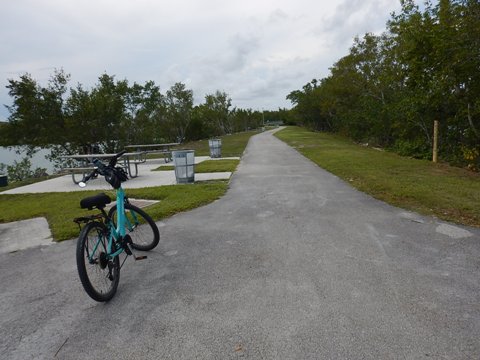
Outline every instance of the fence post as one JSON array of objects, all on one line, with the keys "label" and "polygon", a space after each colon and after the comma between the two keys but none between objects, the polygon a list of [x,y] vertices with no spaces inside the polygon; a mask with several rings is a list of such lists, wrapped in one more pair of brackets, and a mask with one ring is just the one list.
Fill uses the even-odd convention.
[{"label": "fence post", "polygon": [[434,123],[433,145],[433,156],[432,161],[435,163],[437,163],[438,159],[438,120],[435,120]]}]

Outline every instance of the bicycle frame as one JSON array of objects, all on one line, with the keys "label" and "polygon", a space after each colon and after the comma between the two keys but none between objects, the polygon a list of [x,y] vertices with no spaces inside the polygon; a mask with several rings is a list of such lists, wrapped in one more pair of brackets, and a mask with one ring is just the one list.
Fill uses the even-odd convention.
[{"label": "bicycle frame", "polygon": [[[77,244],[76,255],[78,273],[83,286],[88,295],[94,300],[102,302],[109,301],[115,294],[118,286],[120,270],[128,257],[132,255],[134,261],[146,259],[146,255],[136,255],[134,250],[148,251],[154,248],[159,242],[159,233],[158,228],[151,217],[142,210],[129,202],[124,190],[121,186],[121,182],[125,181],[129,178],[121,167],[115,167],[117,159],[126,151],[122,151],[113,157],[107,166],[97,159],[92,160],[95,166],[91,174],[85,177],[85,181],[78,184],[82,187],[86,187],[85,183],[98,175],[104,176],[106,181],[116,190],[116,205],[107,212],[104,207],[111,202],[111,198],[103,193],[81,199],[80,204],[81,208],[92,210],[96,207],[100,212],[92,215],[75,218],[74,221],[82,228],[82,223],[86,224],[81,231]],[[140,223],[146,223],[146,231],[134,231]],[[124,259],[120,260],[120,253],[125,253]]]},{"label": "bicycle frame", "polygon": [[122,248],[112,253],[113,241],[114,239],[118,240],[124,238],[126,234],[125,225],[126,221],[125,210],[125,192],[122,187],[121,187],[116,190],[117,221],[116,229],[112,220],[113,219],[109,219],[109,228],[110,232],[107,247],[108,258],[113,258],[118,255],[125,250]]},{"label": "bicycle frame", "polygon": [[[112,259],[125,251],[121,248],[112,253],[114,239],[117,240],[121,239],[126,236],[125,224],[129,225],[130,228],[132,226],[125,215],[125,192],[121,186],[120,188],[116,190],[117,216],[117,223],[116,228],[111,218],[107,217],[109,234],[108,239],[106,252],[108,259]],[[92,254],[96,253],[96,251],[101,241],[99,238],[93,249]]]}]

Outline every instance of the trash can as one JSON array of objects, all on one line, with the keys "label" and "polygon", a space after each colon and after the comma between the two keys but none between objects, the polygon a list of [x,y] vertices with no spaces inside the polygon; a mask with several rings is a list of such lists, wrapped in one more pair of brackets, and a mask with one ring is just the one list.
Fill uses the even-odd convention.
[{"label": "trash can", "polygon": [[180,150],[178,151],[172,151],[172,155],[175,169],[175,173],[177,184],[194,183],[194,171],[195,161],[194,150]]},{"label": "trash can", "polygon": [[210,153],[210,157],[213,158],[220,158],[221,156],[221,139],[213,139],[209,140]]},{"label": "trash can", "polygon": [[0,187],[3,187],[8,185],[8,179],[7,175],[1,174],[0,175]]}]

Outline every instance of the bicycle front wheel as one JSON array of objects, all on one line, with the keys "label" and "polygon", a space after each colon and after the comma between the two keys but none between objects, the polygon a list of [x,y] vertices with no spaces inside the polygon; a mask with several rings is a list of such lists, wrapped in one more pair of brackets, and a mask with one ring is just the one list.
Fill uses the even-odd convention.
[{"label": "bicycle front wheel", "polygon": [[[134,205],[127,203],[125,206],[125,223],[126,233],[132,238],[132,247],[137,250],[144,251],[150,251],[158,245],[160,238],[158,227],[150,216],[141,209]],[[115,205],[110,210],[108,214],[116,226],[117,223],[117,206]]]},{"label": "bicycle front wheel", "polygon": [[109,259],[107,254],[108,232],[103,224],[96,222],[89,222],[83,229],[80,234],[77,244],[76,256],[78,272],[82,285],[89,296],[96,301],[102,302],[109,301],[116,294],[120,276],[120,268],[118,255],[114,259]]}]

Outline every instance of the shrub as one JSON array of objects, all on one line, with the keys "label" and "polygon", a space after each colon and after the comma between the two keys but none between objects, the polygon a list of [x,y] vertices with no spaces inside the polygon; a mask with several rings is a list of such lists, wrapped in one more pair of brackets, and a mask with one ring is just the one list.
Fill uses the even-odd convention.
[{"label": "shrub", "polygon": [[13,165],[6,165],[2,163],[0,165],[0,173],[7,173],[10,182],[23,181],[32,178],[40,178],[46,176],[48,176],[46,168],[36,168],[33,172],[31,169],[32,164],[28,157],[24,157],[20,162],[14,161]]}]

